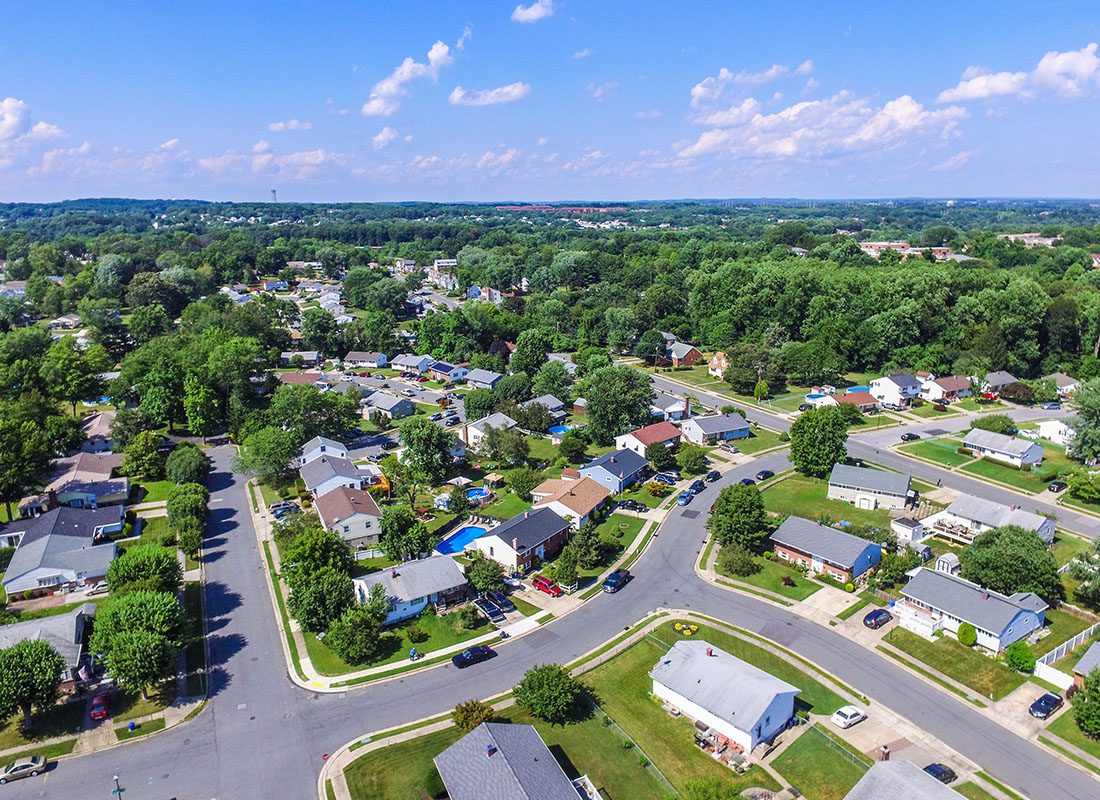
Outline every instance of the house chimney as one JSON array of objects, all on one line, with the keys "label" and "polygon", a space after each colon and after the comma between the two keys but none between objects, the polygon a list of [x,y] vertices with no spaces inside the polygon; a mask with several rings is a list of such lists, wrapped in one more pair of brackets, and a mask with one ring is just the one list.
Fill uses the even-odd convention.
[{"label": "house chimney", "polygon": [[711,647],[707,647],[706,650],[706,654],[709,658],[713,656],[713,648]]},{"label": "house chimney", "polygon": [[513,549],[514,550],[518,552],[518,537],[514,537],[512,541],[512,545]]},{"label": "house chimney", "polygon": [[489,759],[493,756],[496,751],[495,745],[491,743],[486,745],[486,755]]}]

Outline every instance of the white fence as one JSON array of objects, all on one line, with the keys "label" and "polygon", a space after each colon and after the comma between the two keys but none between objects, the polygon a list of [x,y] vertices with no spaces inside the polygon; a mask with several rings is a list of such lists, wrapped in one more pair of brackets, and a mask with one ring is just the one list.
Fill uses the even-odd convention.
[{"label": "white fence", "polygon": [[1094,633],[1100,628],[1100,623],[1095,623],[1041,657],[1036,662],[1050,666],[1070,652],[1091,638]]}]

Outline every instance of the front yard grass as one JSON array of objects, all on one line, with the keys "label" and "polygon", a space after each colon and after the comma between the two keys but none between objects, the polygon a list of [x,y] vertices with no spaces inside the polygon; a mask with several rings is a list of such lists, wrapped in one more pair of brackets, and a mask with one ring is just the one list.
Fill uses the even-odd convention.
[{"label": "front yard grass", "polygon": [[157,718],[137,724],[132,732],[128,725],[115,728],[116,736],[119,741],[124,741],[136,738],[159,731],[164,729],[166,724],[164,718]]},{"label": "front yard grass", "polygon": [[553,444],[550,439],[545,438],[541,436],[530,435],[526,437],[529,447],[529,451],[528,460],[534,462],[544,462],[547,466],[559,458],[559,448]]},{"label": "front yard grass", "polygon": [[819,520],[826,517],[835,521],[844,520],[888,529],[891,517],[885,508],[873,510],[859,509],[847,503],[827,498],[828,484],[827,480],[798,475],[791,476],[776,482],[763,491],[765,505],[768,511],[782,517],[796,515],[814,520]]},{"label": "front yard grass", "polygon": [[896,628],[884,636],[883,641],[906,653],[957,682],[968,687],[985,699],[999,700],[1020,686],[1027,680],[1027,676],[1013,672],[1003,665],[977,651],[963,646],[947,634],[932,643],[908,630]]},{"label": "front yard grass", "polygon": [[148,699],[143,698],[140,693],[134,693],[122,691],[117,692],[114,697],[111,710],[113,719],[117,721],[128,721],[135,718],[163,711],[175,701],[177,694],[177,682],[174,677],[154,689],[150,690]]},{"label": "front yard grass", "polygon": [[84,701],[55,705],[47,711],[34,715],[32,729],[25,734],[21,727],[22,713],[17,713],[0,723],[0,749],[6,749],[28,745],[50,738],[79,733],[83,720],[85,705]]},{"label": "front yard grass", "polygon": [[945,417],[958,416],[958,413],[952,410],[950,406],[946,407],[944,411],[937,411],[933,403],[925,403],[924,405],[914,408],[910,408],[908,413],[921,418],[928,419],[935,419]]},{"label": "front yard grass", "polygon": [[1050,632],[1031,648],[1037,657],[1044,655],[1070,639],[1090,626],[1092,622],[1062,610],[1048,609],[1045,616]]},{"label": "front yard grass", "polygon": [[963,467],[962,471],[1005,483],[1021,490],[1033,493],[1045,490],[1049,482],[1065,475],[1079,465],[1067,457],[1062,449],[1051,446],[1044,446],[1044,463],[1028,472],[990,459],[979,460]]},{"label": "front yard grass", "polygon": [[632,499],[642,503],[651,509],[655,509],[671,495],[671,491],[663,497],[655,496],[650,493],[644,484],[639,483],[625,490],[615,497],[616,500]]},{"label": "front yard grass", "polygon": [[956,467],[973,460],[972,456],[956,452],[961,443],[957,440],[932,438],[899,446],[897,449],[901,452],[925,459],[950,467]]},{"label": "front yard grass", "polygon": [[170,490],[175,484],[171,481],[165,480],[160,481],[140,482],[135,482],[131,488],[131,493],[134,499],[134,503],[166,502],[168,498],[168,494]]},{"label": "front yard grass", "polygon": [[[761,568],[759,572],[748,576],[737,576],[722,570],[716,565],[716,570],[730,579],[752,585],[781,595],[797,601],[804,600],[822,588],[821,584],[811,580],[797,570],[779,562],[757,557],[756,562]],[[794,586],[788,586],[783,583],[783,578],[789,578],[794,582]]]},{"label": "front yard grass", "polygon": [[752,426],[750,438],[731,440],[731,444],[737,447],[742,453],[751,454],[782,445],[779,433],[759,426]]},{"label": "front yard grass", "polygon": [[973,782],[967,782],[958,786],[954,787],[957,792],[970,800],[997,800],[997,798],[977,784]]},{"label": "front yard grass", "polygon": [[861,755],[830,737],[815,725],[802,733],[789,747],[774,760],[773,767],[804,797],[814,800],[842,800],[867,771],[868,767]]},{"label": "front yard grass", "polygon": [[493,490],[496,497],[493,503],[473,509],[473,513],[484,513],[498,518],[509,519],[531,508],[532,503],[523,500],[510,489],[501,488]]},{"label": "front yard grass", "polygon": [[1083,733],[1078,728],[1071,709],[1062,714],[1047,727],[1047,731],[1059,737],[1095,758],[1100,759],[1100,740],[1090,738]]},{"label": "front yard grass", "polygon": [[973,412],[983,413],[998,410],[1002,410],[1006,408],[1005,404],[997,400],[984,400],[972,397],[968,397],[955,402],[951,405]]}]

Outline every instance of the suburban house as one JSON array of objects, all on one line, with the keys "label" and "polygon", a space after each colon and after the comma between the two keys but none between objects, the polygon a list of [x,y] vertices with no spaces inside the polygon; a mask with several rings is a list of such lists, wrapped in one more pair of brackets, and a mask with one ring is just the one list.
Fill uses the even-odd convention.
[{"label": "suburban house", "polygon": [[672,367],[691,366],[703,358],[702,353],[694,346],[690,344],[678,341],[671,344],[667,350],[667,357]]},{"label": "suburban house", "polygon": [[569,521],[574,529],[578,529],[590,521],[592,514],[602,507],[610,497],[610,492],[591,478],[584,477],[579,480],[547,479],[531,491],[534,508],[548,507],[561,517]]},{"label": "suburban house", "polygon": [[82,323],[81,316],[69,314],[60,316],[52,320],[47,324],[47,328],[51,330],[74,330],[80,327]]},{"label": "suburban house", "polygon": [[667,421],[661,421],[626,433],[615,438],[615,446],[619,449],[627,449],[644,456],[647,447],[654,444],[660,444],[667,448],[674,448],[679,445],[681,437],[681,430]]},{"label": "suburban house", "polygon": [[[1084,683],[1084,678],[1094,670],[1100,669],[1100,642],[1093,642],[1074,667],[1074,683],[1079,689],[1083,687]],[[5,628],[0,628],[1,632]]]},{"label": "suburban house", "polygon": [[619,492],[638,481],[647,463],[645,457],[629,449],[620,449],[600,456],[579,469],[580,476],[591,478],[614,494]]},{"label": "suburban house", "polygon": [[372,369],[385,367],[388,362],[388,358],[384,353],[376,352],[350,351],[344,356],[343,361],[345,368],[367,368]]},{"label": "suburban house", "polygon": [[748,438],[750,434],[750,425],[739,413],[730,412],[725,414],[695,417],[684,421],[681,427],[684,437],[697,445],[715,445],[725,441]]},{"label": "suburban house", "polygon": [[921,381],[912,374],[899,374],[875,379],[870,382],[870,394],[882,404],[897,406],[903,408],[910,406],[913,400],[919,396],[921,388]]},{"label": "suburban house", "polygon": [[300,467],[322,456],[333,456],[343,459],[348,459],[348,451],[345,445],[335,440],[321,436],[317,436],[303,444],[297,465]]},{"label": "suburban house", "polygon": [[1046,380],[1051,380],[1057,388],[1058,393],[1060,397],[1065,398],[1072,397],[1081,384],[1078,380],[1067,374],[1062,372],[1055,372],[1045,377]]},{"label": "suburban house", "polygon": [[1006,463],[1016,467],[1041,464],[1043,457],[1043,448],[1039,443],[1022,438],[975,428],[967,433],[963,440],[963,447],[976,456]]},{"label": "suburban house", "polygon": [[60,590],[66,591],[93,584],[103,579],[117,552],[116,544],[106,538],[108,534],[122,530],[126,512],[122,505],[95,509],[57,508],[32,519],[11,522],[0,531],[0,535],[6,543],[19,536],[18,544],[3,578],[3,587],[9,596],[27,591],[40,595]]},{"label": "suburban house", "polygon": [[548,507],[541,507],[522,512],[475,540],[474,544],[482,554],[502,564],[508,572],[526,573],[531,569],[536,558],[541,561],[557,555],[567,540],[571,529],[571,524]]},{"label": "suburban house", "polygon": [[910,517],[899,517],[891,520],[890,525],[891,530],[896,536],[899,547],[914,546],[926,536],[926,531],[921,521]]},{"label": "suburban house", "polygon": [[451,384],[466,379],[468,372],[466,367],[459,365],[454,365],[446,362],[438,361],[429,366],[429,373],[435,378],[447,384]]},{"label": "suburban house", "polygon": [[529,407],[535,405],[541,405],[546,408],[554,422],[559,422],[566,417],[565,404],[560,400],[554,396],[549,394],[545,394],[520,403],[520,407]]},{"label": "suburban house", "polygon": [[552,361],[556,361],[563,364],[570,376],[575,376],[578,367],[574,361],[571,353],[548,353],[548,360]]},{"label": "suburban house", "polygon": [[712,355],[708,363],[708,374],[718,379],[722,379],[729,366],[729,360],[726,352],[718,351]]},{"label": "suburban house", "polygon": [[308,491],[317,497],[342,487],[362,489],[366,477],[352,461],[332,455],[324,455],[300,466],[299,474]]},{"label": "suburban house", "polygon": [[474,369],[469,371],[466,377],[467,384],[473,388],[493,390],[499,382],[504,376],[500,373],[494,371],[482,369]]},{"label": "suburban house", "polygon": [[844,798],[844,800],[963,800],[964,796],[938,780],[910,761],[895,759],[875,762]]},{"label": "suburban house", "polygon": [[1069,447],[1075,435],[1074,429],[1063,420],[1058,419],[1054,420],[1046,420],[1038,424],[1037,434],[1042,438],[1064,447]]},{"label": "suburban house", "polygon": [[67,689],[81,679],[80,668],[84,665],[86,640],[90,627],[89,623],[96,615],[96,604],[89,602],[72,608],[69,612],[0,626],[0,647],[5,649],[22,641],[37,640],[48,642],[66,662],[62,674],[62,689]]},{"label": "suburban house", "polygon": [[983,383],[983,391],[992,394],[999,394],[1002,390],[1011,385],[1018,383],[1019,379],[1007,372],[1002,370],[988,373],[985,377]]},{"label": "suburban house", "polygon": [[695,721],[697,728],[707,727],[748,753],[762,743],[769,743],[789,725],[795,714],[794,701],[800,689],[702,640],[680,640],[675,643],[649,674],[652,680],[652,694]]},{"label": "suburban house", "polygon": [[517,421],[501,412],[495,412],[463,427],[463,440],[471,449],[476,449],[485,436],[488,428],[501,429],[509,429],[517,427]]},{"label": "suburban house", "polygon": [[668,421],[680,421],[691,417],[690,402],[686,399],[655,391],[653,401],[651,405],[651,416],[657,419]]},{"label": "suburban house", "polygon": [[316,497],[315,506],[319,516],[326,530],[338,534],[348,546],[354,549],[372,549],[377,547],[381,538],[381,512],[374,499],[367,490],[341,487]]},{"label": "suburban house", "polygon": [[997,654],[1014,642],[1022,640],[1043,627],[1048,606],[1039,596],[1029,592],[1020,592],[1007,596],[983,587],[947,572],[920,568],[900,591],[904,601],[896,605],[900,626],[930,639],[941,629],[957,635],[959,626],[964,622],[971,624],[977,632],[977,645]]},{"label": "suburban house", "polygon": [[313,367],[321,363],[323,360],[321,353],[315,350],[301,350],[297,351],[285,351],[281,352],[279,362],[281,366],[288,366],[297,359],[299,359],[301,366]]},{"label": "suburban house", "polygon": [[288,291],[290,287],[286,281],[278,280],[269,280],[261,282],[261,287],[263,291],[271,292]]},{"label": "suburban house", "polygon": [[418,615],[429,605],[444,607],[464,600],[467,592],[467,579],[454,559],[444,555],[435,555],[430,557],[406,562],[396,566],[353,579],[356,598],[361,604],[367,601],[372,586],[378,584],[382,585],[389,603],[389,610],[384,624],[392,624]]},{"label": "suburban house", "polygon": [[863,414],[875,413],[879,408],[879,402],[869,391],[858,391],[853,392],[836,393],[828,396],[836,405],[850,405],[855,407]]},{"label": "suburban house", "polygon": [[882,545],[800,517],[790,515],[770,537],[777,558],[808,568],[811,573],[823,573],[844,583],[856,581],[882,560]]},{"label": "suburban house", "polygon": [[924,524],[932,533],[969,545],[979,534],[1008,525],[1012,525],[1035,531],[1048,545],[1054,541],[1055,521],[1048,517],[1013,506],[1008,506],[977,496],[964,494],[959,496],[945,509],[924,519]]},{"label": "suburban house", "polygon": [[315,371],[289,371],[276,373],[275,377],[278,382],[283,384],[302,385],[314,385],[320,388],[326,386],[323,373]]},{"label": "suburban house", "polygon": [[571,781],[534,727],[530,725],[484,722],[432,759],[450,800],[578,800],[582,798],[600,800],[600,795],[585,775]]},{"label": "suburban house", "polygon": [[406,354],[401,354],[394,358],[390,365],[394,369],[401,371],[414,372],[418,374],[423,374],[428,371],[434,361],[431,357],[426,355]]},{"label": "suburban house", "polygon": [[410,416],[415,412],[415,405],[406,398],[397,396],[384,391],[376,391],[367,398],[366,414],[378,412],[390,419],[398,419]]},{"label": "suburban house", "polygon": [[123,454],[80,452],[56,462],[54,475],[41,493],[21,499],[19,506],[19,515],[23,517],[37,515],[47,510],[60,506],[76,508],[97,508],[101,506],[123,504],[129,499],[130,485],[128,477],[112,477],[112,472],[120,466]]},{"label": "suburban house", "polygon": [[83,452],[99,453],[111,450],[114,444],[110,431],[110,427],[116,416],[116,412],[112,410],[104,410],[85,417],[82,427],[85,438],[82,448]]},{"label": "suburban house", "polygon": [[898,510],[905,508],[909,499],[910,475],[842,464],[836,464],[830,474],[827,493],[827,498],[849,502],[858,508],[873,510],[880,507]]},{"label": "suburban house", "polygon": [[971,380],[965,376],[951,376],[936,378],[931,376],[922,382],[920,393],[921,397],[931,402],[950,401],[970,396],[972,392]]}]

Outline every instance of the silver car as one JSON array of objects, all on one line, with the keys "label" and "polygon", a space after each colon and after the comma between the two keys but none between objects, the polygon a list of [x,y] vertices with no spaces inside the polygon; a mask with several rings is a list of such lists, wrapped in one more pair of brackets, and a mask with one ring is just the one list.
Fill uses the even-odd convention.
[{"label": "silver car", "polygon": [[5,784],[10,781],[28,777],[37,776],[45,771],[47,763],[46,758],[38,755],[15,760],[6,765],[0,773],[0,784]]}]

